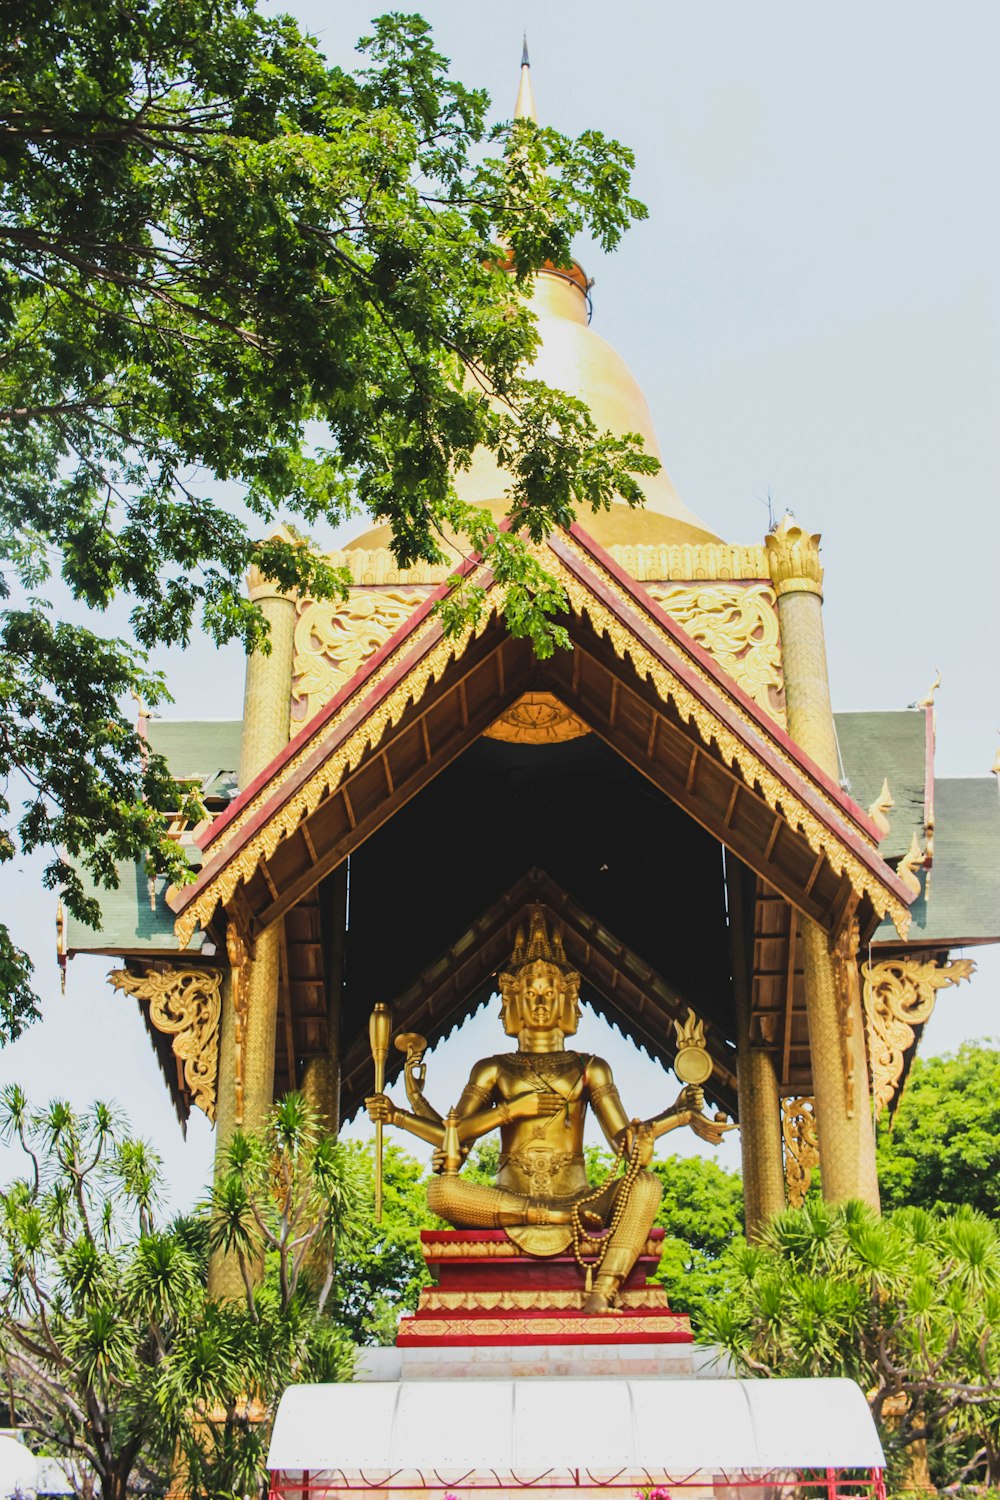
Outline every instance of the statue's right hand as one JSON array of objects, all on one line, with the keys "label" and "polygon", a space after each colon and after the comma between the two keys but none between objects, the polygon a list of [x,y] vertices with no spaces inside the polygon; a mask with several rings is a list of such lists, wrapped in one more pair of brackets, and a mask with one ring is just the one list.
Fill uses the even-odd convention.
[{"label": "statue's right hand", "polygon": [[391,1125],[396,1123],[396,1109],[388,1095],[384,1093],[379,1093],[365,1099],[366,1110],[372,1123],[381,1123]]},{"label": "statue's right hand", "polygon": [[516,1096],[509,1101],[510,1116],[515,1119],[523,1119],[553,1116],[565,1107],[567,1101],[555,1091],[530,1091]]}]

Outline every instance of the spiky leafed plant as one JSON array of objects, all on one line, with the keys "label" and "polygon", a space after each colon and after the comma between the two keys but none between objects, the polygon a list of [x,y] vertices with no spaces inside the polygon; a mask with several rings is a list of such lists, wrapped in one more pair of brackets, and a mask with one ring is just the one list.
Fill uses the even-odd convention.
[{"label": "spiky leafed plant", "polygon": [[354,1364],[350,1339],[326,1313],[338,1249],[348,1249],[352,1229],[371,1216],[370,1192],[357,1158],[324,1130],[319,1116],[300,1093],[290,1093],[276,1103],[259,1134],[235,1133],[209,1197],[209,1239],[212,1250],[234,1256],[241,1268],[244,1302],[213,1310],[205,1325],[180,1341],[165,1367],[162,1391],[165,1409],[174,1413],[194,1398],[205,1419],[183,1429],[186,1488],[192,1499],[259,1488],[271,1421],[283,1388],[296,1381],[346,1379]]},{"label": "spiky leafed plant", "polygon": [[195,1315],[203,1297],[201,1267],[183,1239],[155,1227],[159,1162],[145,1143],[129,1136],[124,1122],[100,1102],[81,1114],[60,1101],[33,1112],[20,1088],[9,1087],[0,1100],[3,1138],[21,1145],[28,1173],[0,1193],[0,1347],[15,1417],[28,1433],[64,1457],[84,1488],[96,1476],[104,1500],[123,1500],[133,1474],[149,1479],[160,1476],[170,1456],[171,1435],[161,1418],[156,1397],[159,1370],[179,1331]]},{"label": "spiky leafed plant", "polygon": [[336,1238],[346,1220],[365,1211],[352,1161],[318,1126],[314,1115],[297,1096],[281,1102],[261,1136],[234,1142],[234,1181],[220,1185],[220,1199],[238,1204],[238,1232],[251,1252],[269,1251],[268,1275],[240,1303],[213,1303],[205,1289],[208,1216],[163,1227],[157,1221],[160,1196],[159,1161],[108,1106],[99,1103],[81,1114],[60,1101],[33,1112],[20,1088],[10,1087],[0,1097],[0,1131],[25,1154],[26,1174],[0,1191],[0,1352],[14,1416],[30,1438],[43,1442],[72,1468],[81,1494],[96,1483],[104,1500],[124,1500],[136,1481],[161,1488],[179,1457],[187,1492],[195,1497],[260,1493],[270,1418],[285,1386],[293,1380],[345,1378],[352,1366],[349,1339],[324,1313]]},{"label": "spiky leafed plant", "polygon": [[774,1217],[757,1246],[736,1242],[727,1256],[727,1290],[708,1307],[701,1320],[700,1339],[722,1345],[742,1372],[766,1376],[850,1376],[865,1389],[889,1454],[902,1473],[926,1452],[937,1477],[952,1482],[979,1470],[992,1485],[999,1479],[1000,1438],[1000,1227],[970,1210],[946,1214],[906,1209],[880,1219],[858,1202],[836,1207],[817,1201]]}]

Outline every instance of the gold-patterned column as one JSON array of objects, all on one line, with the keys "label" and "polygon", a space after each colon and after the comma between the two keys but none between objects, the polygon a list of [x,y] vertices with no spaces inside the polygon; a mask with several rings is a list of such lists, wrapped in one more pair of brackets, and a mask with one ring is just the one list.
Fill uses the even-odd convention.
[{"label": "gold-patterned column", "polygon": [[[216,1138],[215,1171],[218,1178],[222,1165],[222,1155],[237,1128],[237,1092],[238,998],[239,969],[231,968],[223,984],[220,1035],[220,1062],[216,1103]],[[208,1295],[221,1300],[239,1300],[244,1294],[244,1284],[236,1257],[215,1250],[210,1257],[208,1275]]]},{"label": "gold-patterned column", "polygon": [[[230,976],[224,997],[220,1051],[216,1143],[216,1172],[217,1176],[235,1129],[255,1130],[261,1126],[273,1102],[275,1043],[278,1003],[280,931],[276,923],[258,936],[251,957],[242,934],[230,923],[228,938]],[[254,650],[247,660],[239,783],[244,790],[287,744],[289,735],[295,612],[294,601],[253,569],[248,577],[249,597],[258,604],[269,626],[269,651]],[[242,1296],[243,1286],[235,1260],[216,1255],[209,1266],[209,1292],[218,1297]]]},{"label": "gold-patterned column", "polygon": [[755,886],[752,873],[731,854],[727,854],[727,882],[735,1008],[737,1023],[737,1078],[746,1235],[753,1241],[768,1219],[785,1208],[781,1123],[778,1080],[772,1056],[766,1049],[752,1045],[750,1030],[754,894]]},{"label": "gold-patterned column", "polygon": [[[824,931],[803,917],[801,924],[806,1000],[823,1193],[833,1203],[858,1197],[877,1209],[879,1202],[858,969],[857,928],[852,922],[839,937],[835,954]],[[787,724],[791,737],[835,782],[840,778],[839,758],[831,703],[822,613],[823,570],[819,558],[819,535],[808,534],[787,515],[766,538],[768,564],[777,599],[782,646]]]},{"label": "gold-patterned column", "polygon": [[326,1051],[322,1055],[308,1059],[304,1069],[302,1087],[308,1101],[317,1109],[327,1129],[335,1134],[339,1131],[341,1070],[341,1009],[346,930],[347,894],[347,864],[345,860],[320,887],[320,908],[324,933],[328,939],[324,946],[327,1041]]}]

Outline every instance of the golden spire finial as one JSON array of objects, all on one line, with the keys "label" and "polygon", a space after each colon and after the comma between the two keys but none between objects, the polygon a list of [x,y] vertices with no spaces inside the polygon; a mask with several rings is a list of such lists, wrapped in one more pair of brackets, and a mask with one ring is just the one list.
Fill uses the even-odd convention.
[{"label": "golden spire finial", "polygon": [[525,33],[523,44],[520,80],[514,114],[514,119],[529,119],[535,123],[538,123],[530,71],[530,65],[527,42]]},{"label": "golden spire finial", "polygon": [[936,673],[935,678],[924,698],[917,701],[917,708],[933,708],[935,705],[935,694],[940,687],[942,682],[942,674],[939,668],[935,668]]}]

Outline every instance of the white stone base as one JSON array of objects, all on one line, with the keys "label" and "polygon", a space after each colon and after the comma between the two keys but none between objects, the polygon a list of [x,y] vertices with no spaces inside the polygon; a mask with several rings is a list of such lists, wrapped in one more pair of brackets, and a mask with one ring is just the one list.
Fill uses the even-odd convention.
[{"label": "white stone base", "polygon": [[729,1374],[714,1350],[687,1344],[621,1344],[587,1346],[569,1345],[463,1348],[358,1348],[355,1381],[398,1381],[482,1378],[501,1379],[566,1376],[576,1378],[664,1378],[719,1377]]}]

